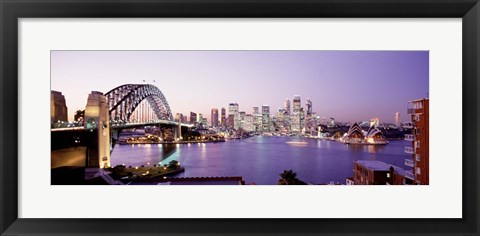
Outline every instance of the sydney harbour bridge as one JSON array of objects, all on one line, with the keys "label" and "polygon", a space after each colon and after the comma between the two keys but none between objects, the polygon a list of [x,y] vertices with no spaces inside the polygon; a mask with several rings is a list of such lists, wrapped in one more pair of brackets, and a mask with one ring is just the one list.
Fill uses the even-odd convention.
[{"label": "sydney harbour bridge", "polygon": [[121,132],[126,129],[141,128],[148,126],[158,127],[160,131],[163,130],[169,130],[173,135],[169,141],[173,143],[181,141],[182,135],[182,129],[187,129],[192,127],[192,125],[174,121],[170,107],[165,97],[159,88],[154,85],[148,84],[124,84],[113,89],[105,93],[93,91],[89,94],[84,113],[84,122],[82,127],[57,128],[51,129],[52,152],[72,145],[85,146],[85,168],[101,168],[110,167],[110,154],[118,140]]}]

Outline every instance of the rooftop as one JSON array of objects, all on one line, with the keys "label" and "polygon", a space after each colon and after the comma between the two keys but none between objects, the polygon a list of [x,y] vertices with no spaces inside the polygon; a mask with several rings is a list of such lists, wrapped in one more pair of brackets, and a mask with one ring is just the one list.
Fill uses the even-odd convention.
[{"label": "rooftop", "polygon": [[392,167],[393,167],[395,171],[403,175],[405,175],[406,170],[397,166],[380,161],[374,160],[357,160],[356,163],[363,166],[368,169],[376,171],[389,171],[391,166]]}]

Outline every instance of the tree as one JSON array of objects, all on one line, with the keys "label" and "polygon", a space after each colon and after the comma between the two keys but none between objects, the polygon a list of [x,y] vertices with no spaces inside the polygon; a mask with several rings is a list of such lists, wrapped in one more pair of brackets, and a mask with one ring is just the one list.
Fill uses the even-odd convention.
[{"label": "tree", "polygon": [[281,185],[305,185],[306,183],[296,178],[297,174],[291,170],[284,170],[283,173],[280,174],[281,179],[278,180],[278,184]]},{"label": "tree", "polygon": [[167,168],[172,169],[176,169],[179,165],[178,161],[174,160],[173,160],[171,161],[170,161],[167,167]]},{"label": "tree", "polygon": [[111,169],[113,175],[118,177],[119,176],[123,175],[122,174],[126,169],[126,167],[122,165],[118,165]]}]

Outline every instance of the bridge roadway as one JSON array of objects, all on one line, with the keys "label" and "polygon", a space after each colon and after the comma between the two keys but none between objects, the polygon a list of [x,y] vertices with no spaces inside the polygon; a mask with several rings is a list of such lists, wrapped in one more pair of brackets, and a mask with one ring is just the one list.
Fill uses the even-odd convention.
[{"label": "bridge roadway", "polygon": [[[119,130],[125,129],[141,127],[148,126],[161,125],[165,125],[178,126],[179,122],[172,121],[166,120],[159,120],[157,121],[147,122],[141,123],[131,122],[125,123],[121,121],[117,122],[113,121],[110,122],[110,129],[121,129]],[[52,132],[67,131],[73,131],[77,130],[78,131],[86,129],[88,129],[83,126],[79,126],[77,127],[55,128],[50,129]],[[191,128],[195,126],[192,124],[180,123],[181,128],[182,127],[186,127]]]}]

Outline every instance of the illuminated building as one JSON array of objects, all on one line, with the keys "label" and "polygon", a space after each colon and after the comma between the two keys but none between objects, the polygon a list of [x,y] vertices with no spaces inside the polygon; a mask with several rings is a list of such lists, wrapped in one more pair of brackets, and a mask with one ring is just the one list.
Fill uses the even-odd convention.
[{"label": "illuminated building", "polygon": [[305,125],[305,112],[303,108],[303,107],[300,108],[299,121],[299,127],[301,131],[304,131]]},{"label": "illuminated building", "polygon": [[253,113],[254,121],[253,128],[255,132],[261,131],[262,127],[262,116],[259,112],[259,107],[253,107]]},{"label": "illuminated building", "polygon": [[196,124],[197,120],[197,114],[193,112],[190,112],[190,123],[192,124]]},{"label": "illuminated building", "polygon": [[265,132],[269,132],[270,130],[270,107],[267,105],[262,105],[262,131]]},{"label": "illuminated building", "polygon": [[407,112],[411,117],[412,129],[412,133],[405,135],[405,141],[411,141],[411,147],[405,147],[405,152],[412,155],[411,159],[405,159],[405,165],[413,168],[412,173],[406,177],[409,177],[413,180],[415,184],[425,185],[429,185],[429,99],[427,98],[407,102]]},{"label": "illuminated building", "polygon": [[181,122],[182,120],[183,114],[181,113],[176,113],[174,121],[175,120],[177,122]]},{"label": "illuminated building", "polygon": [[374,126],[375,128],[379,127],[380,122],[379,119],[380,118],[372,118],[370,122],[370,127]]},{"label": "illuminated building", "polygon": [[249,132],[255,131],[254,130],[254,123],[255,117],[251,114],[247,114],[245,117],[245,127],[244,129]]},{"label": "illuminated building", "polygon": [[291,117],[291,126],[292,132],[300,132],[302,128],[301,125],[301,101],[300,96],[296,95],[294,96],[293,105],[293,111]]},{"label": "illuminated building", "polygon": [[240,111],[242,112],[239,112],[239,123],[238,128],[241,129],[245,129],[245,117],[246,113],[244,111]]},{"label": "illuminated building", "polygon": [[228,117],[228,128],[233,129],[234,127],[234,116],[233,114],[229,114]]},{"label": "illuminated building", "polygon": [[213,108],[212,110],[211,108],[211,126],[215,128],[216,127],[218,127],[219,119],[218,109],[217,108]]},{"label": "illuminated building", "polygon": [[379,145],[388,144],[388,142],[384,137],[382,133],[379,129],[375,127],[375,124],[372,124],[367,132],[364,132],[363,130],[358,123],[355,122],[349,129],[349,131],[339,140],[342,142],[348,144],[361,144],[374,145],[378,144]]},{"label": "illuminated building", "polygon": [[283,127],[284,125],[284,121],[286,114],[286,110],[284,108],[280,108],[277,110],[276,119],[276,125],[279,127]]},{"label": "illuminated building", "polygon": [[208,123],[207,118],[202,118],[201,121],[201,127],[204,128],[208,128]]},{"label": "illuminated building", "polygon": [[312,103],[310,99],[307,99],[305,106],[306,104],[306,115],[307,117],[312,115],[313,114],[312,107]]},{"label": "illuminated building", "polygon": [[331,117],[327,126],[330,127],[335,127],[335,120],[332,116],[332,119]]},{"label": "illuminated building", "polygon": [[286,114],[286,115],[290,116],[291,113],[290,100],[291,99],[287,98],[286,99],[284,107]]},{"label": "illuminated building", "polygon": [[221,111],[220,124],[222,127],[226,127],[227,126],[226,123],[226,110],[225,108],[221,108]]},{"label": "illuminated building", "polygon": [[400,113],[398,112],[396,112],[395,115],[395,123],[397,127],[400,127],[401,123]]},{"label": "illuminated building", "polygon": [[230,103],[229,106],[229,115],[233,115],[234,116],[233,121],[233,127],[234,129],[238,129],[239,121],[239,105],[236,103]]}]

